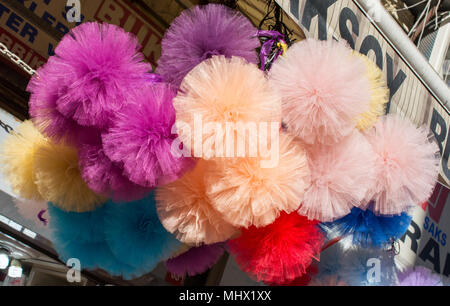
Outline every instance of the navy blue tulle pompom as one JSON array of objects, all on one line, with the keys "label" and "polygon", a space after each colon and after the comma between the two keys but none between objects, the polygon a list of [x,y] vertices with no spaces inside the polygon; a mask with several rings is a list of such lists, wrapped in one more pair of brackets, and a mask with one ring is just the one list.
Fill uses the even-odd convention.
[{"label": "navy blue tulle pompom", "polygon": [[364,210],[354,207],[349,214],[333,222],[326,223],[322,223],[321,226],[328,234],[332,238],[339,236],[343,237],[352,236],[353,244],[359,246],[369,246],[380,247],[394,240],[398,239],[406,232],[411,221],[411,216],[406,213],[402,213],[401,215],[389,216],[376,216],[370,209]]}]

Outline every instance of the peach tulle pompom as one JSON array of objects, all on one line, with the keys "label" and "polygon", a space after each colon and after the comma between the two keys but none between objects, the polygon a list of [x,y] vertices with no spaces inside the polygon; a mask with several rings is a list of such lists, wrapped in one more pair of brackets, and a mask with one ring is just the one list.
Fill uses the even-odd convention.
[{"label": "peach tulle pompom", "polygon": [[312,146],[308,150],[309,165],[311,170],[311,185],[307,188],[301,205],[298,211],[301,215],[307,216],[310,219],[328,222],[335,220],[348,214],[354,206],[359,206],[365,204],[368,189],[373,188],[375,181],[374,177],[375,173],[374,166],[376,157],[369,143],[361,133],[356,130],[337,144],[329,146],[317,144]]},{"label": "peach tulle pompom", "polygon": [[260,157],[238,158],[215,163],[208,169],[206,179],[207,193],[213,206],[222,214],[226,221],[238,227],[248,227],[252,225],[258,227],[265,226],[273,222],[279,215],[282,210],[289,213],[298,209],[303,195],[310,182],[310,174],[306,153],[302,145],[291,136],[284,134],[279,135],[279,145],[272,140],[272,144],[275,148],[272,158],[273,164],[266,168],[262,167],[264,158]]},{"label": "peach tulle pompom", "polygon": [[389,90],[382,70],[372,61],[368,57],[357,52],[353,53],[359,57],[365,62],[366,66],[366,75],[369,79],[370,83],[371,98],[370,99],[370,110],[356,117],[358,121],[356,126],[360,131],[366,130],[372,127],[378,121],[379,117],[383,116],[385,113],[386,104],[388,103],[389,99]]},{"label": "peach tulle pompom", "polygon": [[[194,157],[201,157],[205,159],[221,155],[217,146],[224,143],[226,126],[235,125],[239,123],[250,124],[281,122],[281,100],[271,88],[263,72],[254,65],[238,57],[226,58],[222,56],[215,56],[204,61],[195,68],[184,78],[178,96],[173,100],[176,111],[176,126],[181,140],[188,150],[194,153]],[[195,137],[203,132],[203,138]]]},{"label": "peach tulle pompom", "polygon": [[370,83],[366,73],[366,66],[360,58],[352,55],[352,50],[343,43],[331,40],[327,41],[317,41],[310,38],[292,45],[288,50],[285,57],[281,57],[274,63],[269,74],[271,83],[282,98],[282,107],[283,119],[289,132],[308,143],[314,143],[319,142],[325,144],[334,143],[352,132],[356,124],[355,117],[369,110],[370,94]]},{"label": "peach tulle pompom", "polygon": [[47,202],[43,201],[37,201],[22,199],[14,199],[14,203],[20,215],[25,219],[32,221],[39,227],[43,227],[48,226],[49,220],[48,207]]},{"label": "peach tulle pompom", "polygon": [[270,284],[283,284],[302,276],[306,273],[313,260],[319,253],[324,240],[323,235],[317,226],[317,221],[310,221],[305,217],[300,215],[296,212],[289,214],[282,212],[275,222],[265,227],[259,228],[251,227],[247,229],[243,229],[241,236],[228,242],[230,253],[234,255],[238,264],[242,270],[248,273],[254,277],[259,281],[263,281]]},{"label": "peach tulle pompom", "polygon": [[389,115],[382,118],[368,134],[367,138],[376,154],[376,183],[370,191],[374,202],[373,211],[378,214],[391,215],[400,214],[415,205],[420,204],[428,199],[435,185],[439,171],[439,148],[431,133],[424,127],[417,127],[407,120],[394,115]]},{"label": "peach tulle pompom", "polygon": [[31,121],[24,121],[17,129],[17,131],[8,135],[2,144],[0,157],[2,171],[8,181],[11,185],[13,192],[22,198],[29,199],[39,201],[43,200],[35,183],[33,167],[34,161],[34,155],[38,147],[47,142],[46,138],[36,129]]},{"label": "peach tulle pompom", "polygon": [[34,162],[34,167],[36,183],[38,189],[44,200],[51,202],[56,206],[66,211],[83,212],[91,211],[107,200],[90,190],[82,178],[78,164],[78,158],[76,149],[62,144],[47,143],[39,148],[35,153]]},{"label": "peach tulle pompom", "polygon": [[157,207],[157,211],[162,224],[169,232],[174,233],[179,240],[184,243],[193,245],[208,244],[225,241],[237,233],[237,229],[223,219],[220,213],[213,208],[206,194],[206,188],[204,180],[205,171],[211,162],[199,160],[196,166],[192,171],[188,172],[180,179],[174,182],[158,188],[156,192]]}]

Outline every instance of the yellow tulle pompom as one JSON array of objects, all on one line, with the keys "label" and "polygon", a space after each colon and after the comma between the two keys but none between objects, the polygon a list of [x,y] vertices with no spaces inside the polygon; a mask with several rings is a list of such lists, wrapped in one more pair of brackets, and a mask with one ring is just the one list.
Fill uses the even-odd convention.
[{"label": "yellow tulle pompom", "polygon": [[78,212],[85,212],[93,210],[107,200],[91,191],[83,180],[78,165],[78,157],[77,152],[74,148],[61,144],[56,144],[48,142],[37,150],[34,157],[34,165],[35,181],[39,191],[43,198],[64,210]]},{"label": "yellow tulle pompom", "polygon": [[357,121],[357,128],[361,131],[363,131],[373,127],[378,120],[379,117],[385,115],[385,111],[386,105],[389,100],[389,89],[388,87],[382,71],[377,65],[366,56],[358,52],[354,52],[355,55],[360,57],[365,62],[367,69],[367,75],[370,81],[371,100],[370,101],[370,110],[358,116]]},{"label": "yellow tulle pompom", "polygon": [[195,168],[191,171],[186,173],[181,179],[157,189],[156,193],[157,209],[158,215],[164,227],[170,232],[175,234],[178,240],[184,243],[192,245],[210,244],[227,240],[236,234],[238,230],[223,219],[220,213],[214,209],[206,194],[206,188],[204,180],[206,170],[212,162],[208,162],[204,160],[199,160]]},{"label": "yellow tulle pompom", "polygon": [[[306,153],[302,144],[297,140],[286,134],[280,134],[278,144],[271,140],[271,144],[275,149],[270,157],[254,157],[238,158],[214,163],[215,167],[209,167],[206,179],[207,193],[213,206],[221,213],[226,221],[237,227],[247,227],[251,226],[262,227],[272,223],[283,211],[290,213],[299,208],[304,193],[310,182],[310,173]],[[262,163],[265,161],[271,160],[271,163]]]},{"label": "yellow tulle pompom", "polygon": [[40,134],[31,121],[24,121],[21,125],[6,138],[1,147],[1,156],[2,172],[11,185],[13,192],[17,194],[21,198],[38,201],[42,201],[42,198],[35,183],[33,168],[34,155],[37,149],[48,141]]}]

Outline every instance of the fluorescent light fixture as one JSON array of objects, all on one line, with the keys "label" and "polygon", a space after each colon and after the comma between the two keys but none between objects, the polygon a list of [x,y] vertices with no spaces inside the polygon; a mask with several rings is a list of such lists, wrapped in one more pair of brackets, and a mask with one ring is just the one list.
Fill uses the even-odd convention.
[{"label": "fluorescent light fixture", "polygon": [[4,252],[0,251],[0,270],[6,269],[9,265],[9,261],[10,262],[8,254],[7,254]]},{"label": "fluorescent light fixture", "polygon": [[29,237],[33,239],[36,239],[34,238],[38,235],[36,233],[26,228],[23,229],[23,234],[24,234]]},{"label": "fluorescent light fixture", "polygon": [[19,231],[21,231],[23,227],[19,224],[11,220],[10,220],[8,224],[11,227],[17,231],[21,232]]},{"label": "fluorescent light fixture", "polygon": [[8,270],[8,276],[12,278],[20,278],[22,275],[22,268],[20,267],[14,266],[10,266]]}]

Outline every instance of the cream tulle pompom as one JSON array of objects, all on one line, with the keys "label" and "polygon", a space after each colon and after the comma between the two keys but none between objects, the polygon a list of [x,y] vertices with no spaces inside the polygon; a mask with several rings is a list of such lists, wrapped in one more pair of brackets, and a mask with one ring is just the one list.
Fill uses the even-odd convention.
[{"label": "cream tulle pompom", "polygon": [[317,144],[308,149],[309,164],[311,171],[311,185],[307,188],[301,205],[298,211],[301,215],[307,216],[309,219],[313,219],[325,222],[333,221],[350,213],[351,209],[355,206],[360,206],[365,204],[368,190],[373,187],[375,180],[375,164],[376,156],[369,143],[361,133],[356,130],[354,132],[335,145],[329,146]]},{"label": "cream tulle pompom", "polygon": [[352,55],[353,51],[342,42],[331,41],[317,41],[310,38],[292,45],[288,50],[285,57],[281,57],[274,63],[269,74],[270,82],[282,98],[282,107],[283,119],[289,132],[300,138],[307,143],[318,143],[329,144],[334,143],[351,133],[356,124],[355,117],[369,110],[370,94],[370,82],[366,75],[366,66],[360,58]]},{"label": "cream tulle pompom", "polygon": [[37,188],[45,201],[51,202],[55,205],[66,211],[83,212],[91,211],[107,200],[91,191],[83,180],[78,165],[78,160],[77,151],[73,148],[62,144],[46,143],[36,151],[34,159],[34,169]]},{"label": "cream tulle pompom", "polygon": [[185,174],[181,179],[157,189],[156,193],[157,207],[157,211],[162,224],[169,232],[174,233],[179,240],[184,243],[193,245],[210,244],[227,240],[239,231],[224,220],[219,212],[214,209],[206,195],[204,177],[206,168],[210,166],[210,162],[199,160],[195,168],[191,171]]},{"label": "cream tulle pompom", "polygon": [[356,127],[361,131],[366,130],[374,126],[374,124],[378,121],[379,117],[385,115],[386,104],[388,103],[389,99],[389,89],[383,74],[382,70],[378,68],[378,66],[366,56],[361,54],[357,52],[354,52],[354,55],[360,57],[365,63],[367,68],[366,71],[366,76],[369,78],[370,82],[371,99],[370,100],[370,110],[362,114],[357,117],[357,123]]},{"label": "cream tulle pompom", "polygon": [[43,200],[35,184],[33,168],[34,160],[34,155],[38,147],[47,142],[46,138],[42,136],[38,130],[36,129],[31,121],[24,121],[17,129],[17,131],[8,135],[2,144],[0,157],[2,166],[2,170],[8,182],[11,184],[13,192],[22,198],[38,201]]},{"label": "cream tulle pompom", "polygon": [[[281,122],[281,100],[271,88],[263,72],[253,65],[238,57],[226,58],[222,56],[213,56],[197,66],[184,78],[178,96],[173,100],[176,111],[176,126],[181,140],[188,150],[194,151],[194,156],[208,159],[214,156],[220,155],[216,147],[220,142],[224,143],[225,137],[220,131],[225,131],[226,123],[233,124],[242,123]],[[202,144],[202,149],[206,147],[208,151],[203,152],[202,156],[198,155],[197,143]],[[201,141],[197,139],[193,140],[193,136],[203,132]],[[203,131],[199,127],[200,119],[203,126]],[[209,147],[205,146],[208,141]]]},{"label": "cream tulle pompom", "polygon": [[289,213],[298,209],[304,192],[310,181],[310,174],[307,157],[302,145],[291,136],[284,134],[280,134],[276,163],[271,167],[265,168],[261,167],[263,158],[240,158],[218,162],[208,169],[206,178],[207,193],[213,205],[224,217],[227,222],[239,227],[248,227],[252,225],[260,227],[270,224],[278,217],[281,211]]},{"label": "cream tulle pompom", "polygon": [[399,214],[407,210],[412,206],[422,203],[428,199],[436,183],[439,171],[439,149],[431,133],[424,127],[417,127],[407,120],[393,115],[389,115],[382,118],[368,134],[367,138],[371,144],[377,156],[376,169],[376,183],[371,191],[372,198],[374,202],[373,211],[378,214],[391,215]]}]

